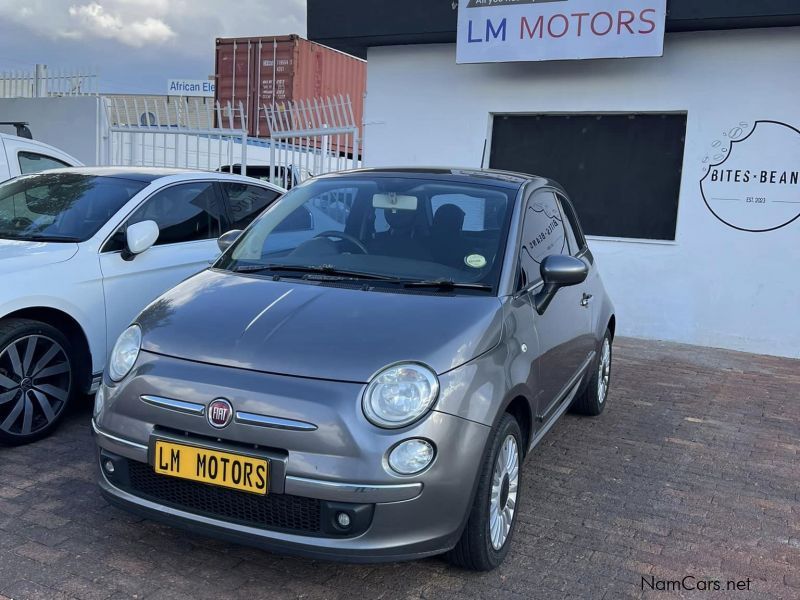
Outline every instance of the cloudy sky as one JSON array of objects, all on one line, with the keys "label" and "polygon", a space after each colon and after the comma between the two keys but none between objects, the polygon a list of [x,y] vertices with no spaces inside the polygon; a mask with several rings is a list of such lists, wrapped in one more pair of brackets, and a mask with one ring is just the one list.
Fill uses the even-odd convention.
[{"label": "cloudy sky", "polygon": [[306,35],[306,0],[0,0],[0,70],[32,70],[34,64],[41,63],[53,68],[93,68],[99,73],[101,92],[143,92],[164,93],[168,78],[204,79],[214,73],[214,38],[219,37],[269,35],[296,33]]}]

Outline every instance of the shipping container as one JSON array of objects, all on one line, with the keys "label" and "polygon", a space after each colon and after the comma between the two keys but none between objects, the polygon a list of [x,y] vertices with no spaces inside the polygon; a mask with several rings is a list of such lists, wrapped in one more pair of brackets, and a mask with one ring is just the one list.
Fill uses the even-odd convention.
[{"label": "shipping container", "polygon": [[304,39],[296,35],[274,37],[220,38],[216,39],[216,99],[223,107],[230,103],[234,110],[234,123],[237,128],[243,126],[239,106],[247,116],[248,134],[255,137],[269,137],[269,128],[263,106],[281,108],[281,103],[342,95],[350,98],[353,104],[355,124],[362,128],[364,94],[366,89],[366,61],[334,49]]}]

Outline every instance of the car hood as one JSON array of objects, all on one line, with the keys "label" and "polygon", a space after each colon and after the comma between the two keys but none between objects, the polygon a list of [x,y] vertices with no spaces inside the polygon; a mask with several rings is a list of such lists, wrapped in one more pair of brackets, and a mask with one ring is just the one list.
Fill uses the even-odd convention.
[{"label": "car hood", "polygon": [[22,273],[31,269],[66,261],[73,257],[78,252],[78,243],[62,243],[40,242],[0,239],[0,274]]},{"label": "car hood", "polygon": [[452,369],[492,348],[500,341],[502,329],[502,305],[497,297],[408,294],[355,289],[267,279],[207,270],[177,286],[146,308],[137,320],[143,330],[143,350],[196,361],[266,372],[314,378],[366,383],[379,369],[399,361],[424,362],[439,374]]}]

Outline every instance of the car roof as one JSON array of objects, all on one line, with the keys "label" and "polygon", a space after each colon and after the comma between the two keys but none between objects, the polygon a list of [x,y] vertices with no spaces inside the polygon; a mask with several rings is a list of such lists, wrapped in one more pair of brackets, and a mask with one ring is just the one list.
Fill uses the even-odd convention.
[{"label": "car roof", "polygon": [[278,186],[256,179],[240,175],[210,171],[191,169],[155,167],[134,167],[104,166],[102,167],[83,167],[52,169],[42,172],[47,174],[70,173],[101,177],[118,178],[150,183],[163,178],[180,175],[191,176],[200,179],[230,180],[253,185],[260,185],[266,187],[273,188],[277,191],[285,191]]},{"label": "car roof", "polygon": [[158,179],[174,175],[194,173],[202,173],[199,171],[194,171],[185,169],[171,168],[139,167],[122,167],[112,166],[110,167],[84,167],[53,169],[45,172],[49,174],[58,173],[70,173],[103,177],[114,177],[145,182],[151,182]]},{"label": "car roof", "polygon": [[68,153],[55,146],[38,140],[5,133],[0,133],[0,139],[8,140],[14,142],[20,143],[25,146],[41,149],[43,151],[52,152],[54,151],[64,157],[68,157],[73,162],[79,164],[83,164]]},{"label": "car roof", "polygon": [[331,178],[341,176],[349,176],[362,174],[379,177],[419,178],[462,183],[476,183],[512,189],[518,189],[530,182],[542,185],[554,183],[545,178],[529,174],[492,169],[484,169],[449,167],[390,167],[386,168],[363,168],[318,176],[318,178]]}]

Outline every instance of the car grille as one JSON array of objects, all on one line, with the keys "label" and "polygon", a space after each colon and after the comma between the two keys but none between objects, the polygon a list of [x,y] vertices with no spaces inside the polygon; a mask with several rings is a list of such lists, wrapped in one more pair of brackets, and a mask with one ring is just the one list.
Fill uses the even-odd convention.
[{"label": "car grille", "polygon": [[304,534],[318,533],[321,528],[321,505],[320,500],[289,495],[273,494],[262,496],[157,474],[149,465],[135,461],[128,461],[129,479],[129,491],[137,496],[179,509],[223,520],[271,530],[277,529]]}]

